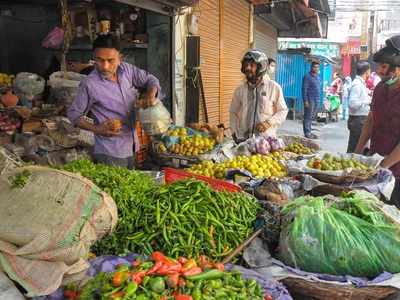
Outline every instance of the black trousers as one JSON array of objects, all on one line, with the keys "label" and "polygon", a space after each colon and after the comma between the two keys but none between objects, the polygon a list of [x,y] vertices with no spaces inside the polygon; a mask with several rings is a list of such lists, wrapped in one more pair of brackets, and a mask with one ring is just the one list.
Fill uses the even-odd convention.
[{"label": "black trousers", "polygon": [[362,131],[362,129],[367,119],[367,116],[351,116],[351,114],[348,120],[348,128],[350,132],[348,144],[347,153],[354,153],[355,150],[357,146],[359,138],[360,138]]}]

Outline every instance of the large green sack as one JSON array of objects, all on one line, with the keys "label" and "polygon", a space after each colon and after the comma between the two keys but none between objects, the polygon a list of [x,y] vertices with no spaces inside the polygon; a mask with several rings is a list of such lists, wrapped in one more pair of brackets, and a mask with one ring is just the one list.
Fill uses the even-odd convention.
[{"label": "large green sack", "polygon": [[283,220],[280,241],[280,257],[284,263],[302,270],[317,273],[323,273],[337,275],[349,275],[361,277],[373,277],[385,271],[393,273],[400,273],[400,227],[396,220],[382,211],[383,204],[371,194],[364,192],[354,192],[345,197],[333,200],[321,197],[303,197],[297,199],[283,208]]}]

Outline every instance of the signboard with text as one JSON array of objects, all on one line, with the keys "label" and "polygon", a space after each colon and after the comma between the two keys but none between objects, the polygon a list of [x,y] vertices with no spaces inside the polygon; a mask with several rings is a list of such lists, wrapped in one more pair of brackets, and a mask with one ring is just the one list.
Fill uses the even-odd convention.
[{"label": "signboard with text", "polygon": [[361,54],[361,41],[359,40],[350,40],[342,47],[341,52],[342,55],[354,55]]},{"label": "signboard with text", "polygon": [[282,50],[287,49],[310,48],[311,50],[311,54],[315,55],[319,55],[331,58],[335,58],[340,56],[340,48],[338,44],[334,43],[319,42],[291,41],[279,41],[279,49]]}]

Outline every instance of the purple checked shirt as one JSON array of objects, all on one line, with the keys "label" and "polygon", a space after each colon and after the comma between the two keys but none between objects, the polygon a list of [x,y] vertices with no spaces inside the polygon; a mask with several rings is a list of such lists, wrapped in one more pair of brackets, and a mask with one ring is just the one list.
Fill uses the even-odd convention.
[{"label": "purple checked shirt", "polygon": [[158,79],[147,72],[127,63],[121,63],[117,70],[118,82],[114,82],[105,78],[96,70],[89,74],[80,84],[77,95],[67,114],[70,121],[76,125],[81,117],[87,115],[89,111],[95,120],[95,124],[99,124],[109,119],[120,119],[123,123],[123,127],[119,136],[107,137],[95,135],[95,139],[94,154],[103,154],[119,158],[125,158],[133,156],[134,133],[132,121],[132,115],[134,112],[134,103],[138,96],[138,88],[148,88],[157,87],[160,93],[160,87]]}]

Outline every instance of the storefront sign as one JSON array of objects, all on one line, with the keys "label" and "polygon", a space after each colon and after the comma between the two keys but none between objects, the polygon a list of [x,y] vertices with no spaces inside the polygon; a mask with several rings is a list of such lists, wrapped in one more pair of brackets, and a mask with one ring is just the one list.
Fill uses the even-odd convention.
[{"label": "storefront sign", "polygon": [[354,55],[361,54],[361,41],[359,40],[350,40],[342,47],[341,52],[342,55]]},{"label": "storefront sign", "polygon": [[325,43],[302,41],[280,41],[279,44],[279,49],[282,50],[287,49],[310,48],[311,50],[311,54],[315,55],[319,55],[331,58],[335,58],[340,56],[340,52],[339,45],[335,43]]}]

